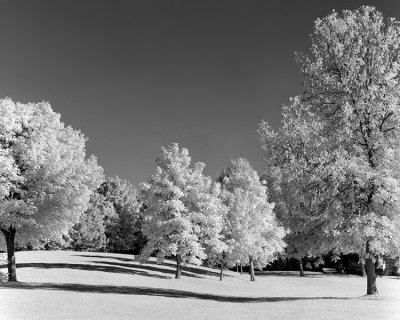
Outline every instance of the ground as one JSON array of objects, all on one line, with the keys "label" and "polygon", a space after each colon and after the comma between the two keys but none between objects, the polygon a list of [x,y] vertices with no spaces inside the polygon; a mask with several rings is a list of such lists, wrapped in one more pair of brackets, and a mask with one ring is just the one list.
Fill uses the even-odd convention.
[{"label": "ground", "polygon": [[146,264],[138,264],[131,255],[59,251],[17,252],[17,269],[18,283],[0,288],[0,319],[29,319],[33,320],[60,319],[175,319],[219,319],[280,319],[284,320],[319,319],[345,319],[358,320],[376,319],[395,320],[400,319],[400,279],[393,277],[378,278],[379,296],[366,297],[366,279],[358,276],[340,275],[324,275],[317,273],[309,273],[303,278],[299,277],[296,272],[269,272],[256,274],[256,282],[250,282],[247,274],[240,275],[234,272],[227,272],[223,281],[219,282],[219,270],[202,267],[186,266],[180,280],[174,280],[174,263],[169,261],[157,266],[154,260]]}]

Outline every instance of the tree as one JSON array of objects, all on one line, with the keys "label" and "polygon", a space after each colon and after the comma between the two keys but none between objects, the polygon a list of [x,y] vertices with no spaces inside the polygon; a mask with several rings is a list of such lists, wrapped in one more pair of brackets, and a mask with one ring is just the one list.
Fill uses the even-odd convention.
[{"label": "tree", "polygon": [[113,223],[106,228],[106,232],[108,240],[107,249],[113,252],[124,252],[131,251],[138,252],[144,247],[145,239],[141,231],[141,225],[142,217],[140,209],[142,204],[137,191],[133,185],[126,180],[121,179],[118,177],[111,177],[106,179],[101,185],[98,190],[98,193],[102,195],[107,202],[112,205],[116,214],[112,219]]},{"label": "tree", "polygon": [[220,203],[217,196],[218,188],[213,185],[211,179],[202,174],[205,164],[197,163],[191,168],[191,159],[187,149],[181,148],[176,143],[166,148],[161,148],[161,154],[156,161],[157,166],[156,172],[147,183],[141,184],[145,208],[143,220],[142,231],[148,240],[141,254],[141,259],[146,261],[153,252],[157,252],[157,261],[161,261],[164,257],[174,256],[176,260],[176,274],[175,278],[180,279],[182,263],[190,263],[199,265],[206,257],[206,247],[216,247],[220,245],[220,231],[222,227],[222,220],[219,214]]},{"label": "tree", "polygon": [[255,281],[254,272],[254,264],[261,269],[276,258],[276,253],[281,252],[285,245],[282,239],[285,234],[285,230],[278,224],[273,211],[274,205],[269,202],[267,188],[261,183],[256,171],[254,170],[246,159],[239,158],[231,161],[230,167],[222,172],[218,179],[220,181],[225,192],[225,202],[228,208],[225,218],[225,229],[224,237],[227,241],[227,245],[229,250],[225,256],[226,261],[231,265],[238,262],[250,265],[251,281]]},{"label": "tree", "polygon": [[[307,218],[309,231],[314,230],[319,240],[339,253],[357,253],[364,258],[367,274],[367,294],[378,294],[374,264],[377,258],[383,254],[394,257],[399,255],[400,245],[398,236],[400,229],[399,201],[400,191],[400,131],[399,88],[400,54],[400,25],[394,18],[384,20],[382,14],[372,7],[362,7],[354,11],[344,11],[340,14],[334,12],[325,18],[316,20],[312,40],[311,57],[303,54],[298,55],[305,81],[303,94],[293,100],[291,106],[284,109],[282,130],[286,132],[290,128],[305,139],[302,144],[298,138],[296,144],[285,144],[288,170],[297,170],[304,181],[299,192],[308,202]],[[270,141],[283,132],[275,132],[263,122],[260,129],[265,150],[270,151]],[[293,150],[292,145],[297,145],[297,150]]]},{"label": "tree", "polygon": [[0,228],[5,237],[7,245],[9,280],[16,281],[15,249],[14,244],[16,232],[26,243],[28,239],[49,238],[58,238],[72,224],[78,219],[80,213],[85,210],[92,190],[98,186],[102,179],[102,168],[97,165],[95,157],[85,158],[85,138],[83,134],[60,122],[60,115],[52,111],[49,103],[27,104],[15,103],[8,99],[0,100],[0,199]]}]

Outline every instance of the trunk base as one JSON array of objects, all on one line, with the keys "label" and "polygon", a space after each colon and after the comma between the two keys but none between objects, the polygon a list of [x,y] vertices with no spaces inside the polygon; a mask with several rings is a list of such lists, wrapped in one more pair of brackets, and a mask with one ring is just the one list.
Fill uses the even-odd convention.
[{"label": "trunk base", "polygon": [[303,277],[305,276],[303,267],[302,260],[300,257],[298,260],[299,268],[300,276]]},{"label": "trunk base", "polygon": [[254,266],[254,264],[252,256],[249,256],[249,265],[250,281],[255,281]]},{"label": "trunk base", "polygon": [[16,229],[11,227],[8,229],[3,229],[1,230],[3,233],[5,237],[7,247],[8,269],[8,281],[11,282],[17,282],[16,269],[15,248],[15,237]]},{"label": "trunk base", "polygon": [[[376,281],[375,264],[371,257],[368,257],[365,261],[365,268],[367,276],[367,295],[377,295],[378,293],[377,285]],[[366,247],[366,253],[370,255],[370,244],[368,240]]]},{"label": "trunk base", "polygon": [[180,254],[177,254],[176,259],[176,270],[175,279],[180,279],[181,277],[181,262],[182,260]]}]

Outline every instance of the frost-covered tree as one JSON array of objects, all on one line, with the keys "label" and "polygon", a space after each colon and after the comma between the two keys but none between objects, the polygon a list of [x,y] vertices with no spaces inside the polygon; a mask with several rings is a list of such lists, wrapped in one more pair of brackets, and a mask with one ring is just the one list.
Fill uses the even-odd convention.
[{"label": "frost-covered tree", "polygon": [[282,251],[285,245],[282,239],[285,234],[285,230],[278,223],[273,211],[274,205],[269,202],[267,190],[265,186],[261,183],[258,175],[246,159],[240,158],[232,160],[230,165],[227,169],[223,171],[218,180],[220,181],[224,190],[224,200],[228,208],[225,220],[224,238],[229,249],[225,257],[230,265],[240,262],[242,264],[248,264],[250,268],[251,281],[255,281],[254,274],[254,264],[261,269],[276,258],[276,254]]},{"label": "frost-covered tree", "polygon": [[[393,18],[385,20],[380,12],[371,7],[363,7],[353,11],[334,12],[325,18],[316,20],[312,39],[311,56],[298,55],[305,81],[304,94],[294,99],[290,107],[284,109],[282,131],[294,130],[305,141],[286,145],[281,149],[286,156],[284,170],[297,170],[304,181],[299,192],[307,201],[308,233],[313,231],[319,242],[334,249],[338,253],[357,253],[364,258],[367,274],[367,294],[377,294],[375,260],[383,254],[394,257],[399,255],[400,247],[400,207],[399,203],[400,193],[400,89],[400,23]],[[283,132],[275,132],[263,122],[260,129],[266,153],[271,152],[270,141]]]},{"label": "frost-covered tree", "polygon": [[224,204],[221,197],[221,187],[219,183],[213,182],[211,178],[203,175],[202,171],[205,165],[201,164],[196,164],[196,168],[193,172],[193,186],[188,193],[188,200],[187,204],[188,208],[192,213],[200,242],[207,258],[208,264],[220,264],[220,279],[222,282],[223,276],[223,272],[225,264],[223,258],[229,249],[228,243],[224,237],[225,217],[227,212],[227,208]]},{"label": "frost-covered tree", "polygon": [[135,187],[126,180],[115,177],[111,177],[106,179],[101,185],[98,190],[98,193],[102,195],[106,201],[112,205],[116,213],[115,217],[111,218],[113,222],[106,229],[108,241],[107,247],[108,251],[117,252],[125,252],[129,251],[138,252],[144,245],[145,240],[141,230],[141,224],[142,216],[140,211],[141,203],[138,193]]},{"label": "frost-covered tree", "polygon": [[142,231],[148,241],[141,254],[141,259],[146,260],[152,253],[156,251],[158,261],[171,256],[175,257],[177,266],[176,271],[176,278],[181,278],[181,263],[190,263],[199,265],[206,257],[206,251],[213,247],[218,251],[217,247],[224,245],[220,241],[220,231],[222,227],[222,220],[219,209],[221,205],[218,196],[218,187],[213,184],[210,178],[206,177],[202,173],[205,165],[197,162],[192,168],[191,159],[187,149],[181,148],[176,143],[166,148],[161,148],[161,153],[156,162],[156,173],[150,178],[148,182],[141,184],[145,208],[142,225]]},{"label": "frost-covered tree", "polygon": [[79,217],[80,213],[85,210],[92,190],[96,188],[102,180],[102,168],[97,165],[95,157],[86,158],[85,145],[85,138],[83,134],[60,122],[60,115],[52,111],[49,103],[27,104],[15,103],[8,99],[0,100],[0,229],[5,237],[7,246],[9,281],[17,281],[16,273],[14,240],[16,233],[22,243],[32,239],[45,238],[59,238]]}]

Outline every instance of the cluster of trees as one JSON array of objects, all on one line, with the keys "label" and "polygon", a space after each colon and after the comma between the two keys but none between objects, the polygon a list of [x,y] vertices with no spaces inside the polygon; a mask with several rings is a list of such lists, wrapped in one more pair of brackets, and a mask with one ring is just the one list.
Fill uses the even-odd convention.
[{"label": "cluster of trees", "polygon": [[181,263],[201,264],[205,259],[210,264],[218,264],[221,269],[221,281],[225,265],[231,267],[238,263],[250,266],[251,280],[254,281],[254,263],[260,269],[276,258],[276,254],[284,249],[283,237],[285,233],[283,228],[278,224],[273,211],[273,205],[269,203],[265,186],[261,183],[257,174],[245,159],[232,160],[230,166],[222,172],[217,182],[203,174],[204,163],[195,163],[192,167],[188,149],[180,148],[178,144],[173,144],[167,148],[163,148],[157,162],[156,173],[145,183],[141,187],[145,209],[142,224],[142,231],[147,240],[146,244],[140,255],[140,260],[146,260],[155,252],[159,260],[172,256],[176,258],[176,279],[181,277]]},{"label": "cluster of trees", "polygon": [[249,264],[254,278],[253,264],[261,268],[276,257],[275,253],[282,251],[284,230],[275,220],[273,205],[268,202],[266,189],[248,162],[243,159],[234,160],[228,169],[224,170],[218,183],[203,174],[204,164],[198,163],[192,166],[188,151],[175,144],[163,149],[158,159],[156,172],[147,182],[141,185],[140,195],[127,181],[116,178],[104,179],[103,170],[97,163],[95,157],[86,158],[84,134],[60,123],[60,115],[54,112],[48,103],[30,104],[15,103],[9,99],[0,100],[0,175],[2,179],[0,186],[0,229],[5,237],[7,248],[9,281],[16,281],[15,236],[20,243],[35,243],[42,239],[67,239],[71,247],[79,250],[132,252],[141,250],[140,259],[145,260],[155,253],[159,259],[169,256],[175,257],[177,264],[176,278],[180,277],[182,263],[200,264],[207,259],[208,263],[221,265],[221,279],[224,266],[231,266],[236,263]]},{"label": "cluster of trees", "polygon": [[301,258],[307,256],[317,257],[330,252],[337,254],[358,254],[365,264],[367,275],[367,294],[377,294],[375,262],[383,255],[395,258],[400,254],[400,87],[400,23],[393,19],[385,20],[380,12],[371,7],[362,7],[353,11],[334,12],[326,17],[315,21],[310,54],[297,54],[304,78],[304,91],[283,108],[282,125],[277,131],[263,121],[258,128],[265,156],[265,171],[260,178],[245,159],[236,159],[214,180],[203,174],[204,163],[192,164],[188,151],[177,144],[162,149],[156,163],[156,172],[138,191],[126,181],[116,178],[104,179],[103,172],[93,156],[86,159],[84,135],[63,124],[47,103],[25,105],[6,99],[0,101],[0,229],[5,237],[7,245],[9,279],[16,282],[14,239],[17,231],[20,238],[28,240],[69,234],[71,246],[79,250],[130,251],[140,252],[139,259],[145,261],[153,254],[160,260],[172,256],[176,261],[176,278],[180,278],[182,263],[200,264],[204,262],[221,266],[221,280],[224,268],[240,264],[249,266],[254,281],[254,267],[263,268],[285,250],[287,256],[297,258],[302,269]]}]

